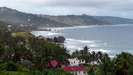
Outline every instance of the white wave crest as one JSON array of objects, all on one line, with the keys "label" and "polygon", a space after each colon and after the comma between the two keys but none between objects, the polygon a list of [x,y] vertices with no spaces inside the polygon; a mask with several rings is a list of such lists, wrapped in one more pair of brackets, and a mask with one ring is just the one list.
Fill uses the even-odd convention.
[{"label": "white wave crest", "polygon": [[96,26],[75,26],[73,27],[65,27],[55,28],[51,28],[52,31],[56,30],[60,30],[58,31],[65,29],[71,29],[84,28],[92,28]]},{"label": "white wave crest", "polygon": [[94,43],[94,41],[88,40],[78,40],[74,39],[66,38],[66,41],[68,41],[80,43]]},{"label": "white wave crest", "polygon": [[112,51],[108,50],[102,49],[91,49],[91,51],[96,51],[96,52],[100,51],[104,53],[108,53]]},{"label": "white wave crest", "polygon": [[92,47],[99,47],[99,45],[94,42],[96,41],[90,40],[79,40],[68,38],[66,38],[65,44],[64,44],[69,51],[78,50],[82,50],[84,46],[85,48],[85,46]]},{"label": "white wave crest", "polygon": [[31,33],[36,36],[41,36],[39,35],[46,37],[48,37],[56,35],[63,35],[63,33],[59,33],[48,31],[32,31]]}]

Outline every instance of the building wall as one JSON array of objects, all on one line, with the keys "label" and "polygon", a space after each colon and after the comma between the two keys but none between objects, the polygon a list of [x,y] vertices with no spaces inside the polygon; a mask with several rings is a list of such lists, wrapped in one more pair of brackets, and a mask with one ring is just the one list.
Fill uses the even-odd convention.
[{"label": "building wall", "polygon": [[74,72],[70,72],[73,73],[75,75],[89,75],[84,71],[78,71]]},{"label": "building wall", "polygon": [[70,63],[69,66],[79,66],[79,60],[75,58],[71,59],[68,59]]}]

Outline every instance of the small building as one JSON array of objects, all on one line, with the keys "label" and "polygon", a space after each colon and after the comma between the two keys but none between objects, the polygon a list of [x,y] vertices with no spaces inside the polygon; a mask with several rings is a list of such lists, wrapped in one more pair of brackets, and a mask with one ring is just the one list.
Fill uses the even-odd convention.
[{"label": "small building", "polygon": [[10,34],[14,37],[16,37],[16,34],[14,33]]},{"label": "small building", "polygon": [[9,28],[13,26],[11,25],[6,26],[9,27]]},{"label": "small building", "polygon": [[69,72],[74,74],[75,75],[87,75],[87,73],[85,72],[87,69],[82,67],[76,66],[70,66],[66,67],[60,69],[66,71],[64,72]]},{"label": "small building", "polygon": [[48,68],[52,66],[53,67],[61,67],[59,63],[55,60],[54,60],[50,61],[50,62],[47,66]]},{"label": "small building", "polygon": [[22,24],[20,24],[20,27],[24,27],[24,25]]},{"label": "small building", "polygon": [[69,61],[69,65],[67,66],[79,66],[79,62],[80,63],[78,59],[76,58],[72,58],[68,59]]}]

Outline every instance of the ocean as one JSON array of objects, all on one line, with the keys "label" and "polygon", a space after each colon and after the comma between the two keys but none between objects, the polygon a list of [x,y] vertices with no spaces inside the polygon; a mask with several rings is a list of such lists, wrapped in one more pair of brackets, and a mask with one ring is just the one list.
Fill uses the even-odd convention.
[{"label": "ocean", "polygon": [[122,52],[128,52],[132,54],[133,54],[133,34],[132,36],[133,29],[133,25],[102,25],[98,26],[99,25],[95,26],[82,26],[72,27],[56,28],[52,28],[51,31],[32,31],[31,33],[36,36],[37,36],[41,35],[45,37],[49,37],[51,38],[53,37],[64,36],[65,38],[66,39],[64,44],[66,48],[70,51],[70,53],[76,50],[81,50],[84,48],[82,47],[88,46],[90,51],[101,51],[107,53],[111,56],[115,56],[116,54],[120,54]]}]

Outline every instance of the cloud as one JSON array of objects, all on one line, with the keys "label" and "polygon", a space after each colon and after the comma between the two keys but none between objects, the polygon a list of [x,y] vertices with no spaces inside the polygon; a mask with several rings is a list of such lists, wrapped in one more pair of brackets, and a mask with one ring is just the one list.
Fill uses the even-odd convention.
[{"label": "cloud", "polygon": [[30,1],[31,0],[27,1],[28,3],[28,4],[38,7],[58,7],[63,8],[61,7],[66,8],[89,8],[94,9],[107,10],[111,10],[122,11],[126,11],[130,10],[129,11],[133,10],[132,5],[133,5],[133,1],[131,0],[32,0]]},{"label": "cloud", "polygon": [[6,1],[8,0],[4,0],[1,2],[0,0],[0,3],[4,3],[6,6],[7,4],[11,6],[11,5],[14,6],[30,7],[37,7],[35,8],[39,7],[38,8],[42,7],[40,8],[47,7],[56,7],[60,8],[58,7],[63,8],[87,8],[96,9],[105,10],[109,10],[124,11],[131,11],[133,10],[132,6],[133,4],[133,0],[10,0]]},{"label": "cloud", "polygon": [[133,6],[133,0],[1,0],[0,2],[0,6],[5,6],[16,9],[21,11],[33,13],[52,14],[56,15],[59,14],[59,15],[66,14],[80,14],[97,15],[105,15],[103,14],[111,15],[116,14],[120,15],[124,14],[123,17],[126,12],[126,16],[127,14],[131,14],[133,11],[132,4]]}]

